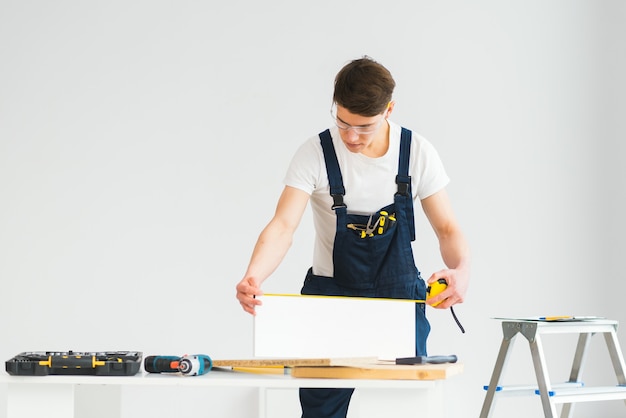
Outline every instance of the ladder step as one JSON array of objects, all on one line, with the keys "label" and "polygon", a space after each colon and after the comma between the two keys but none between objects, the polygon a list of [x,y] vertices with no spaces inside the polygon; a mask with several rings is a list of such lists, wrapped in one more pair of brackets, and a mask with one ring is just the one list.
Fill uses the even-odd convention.
[{"label": "ladder step", "polygon": [[[507,385],[503,386],[496,386],[496,393],[500,396],[526,396],[536,394],[540,393],[539,392],[537,385]],[[583,382],[565,382],[558,384],[553,384],[551,393],[554,393],[554,389],[565,389],[569,388],[574,389],[579,389],[585,386]],[[486,385],[482,387],[486,392],[490,387]]]},{"label": "ladder step", "polygon": [[[566,388],[558,388],[550,392],[550,398],[553,403],[570,403],[596,401],[615,400],[626,399],[626,386],[600,386],[596,387]],[[536,390],[534,394],[539,395],[539,390]]]}]

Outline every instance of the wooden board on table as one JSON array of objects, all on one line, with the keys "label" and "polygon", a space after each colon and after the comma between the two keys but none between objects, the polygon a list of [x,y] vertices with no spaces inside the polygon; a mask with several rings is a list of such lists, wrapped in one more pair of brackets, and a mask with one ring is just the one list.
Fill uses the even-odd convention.
[{"label": "wooden board on table", "polygon": [[351,364],[362,364],[375,363],[378,359],[374,357],[357,357],[353,358],[291,358],[243,359],[238,359],[212,360],[214,367],[268,367],[283,366],[287,367],[306,366],[343,366]]},{"label": "wooden board on table", "polygon": [[459,374],[463,371],[463,363],[457,363],[412,365],[398,365],[378,361],[373,363],[364,362],[360,364],[354,362],[347,365],[329,366],[297,366],[292,368],[290,373],[292,377],[301,378],[323,378],[346,379],[374,379],[407,380],[438,380],[445,379],[451,376]]}]

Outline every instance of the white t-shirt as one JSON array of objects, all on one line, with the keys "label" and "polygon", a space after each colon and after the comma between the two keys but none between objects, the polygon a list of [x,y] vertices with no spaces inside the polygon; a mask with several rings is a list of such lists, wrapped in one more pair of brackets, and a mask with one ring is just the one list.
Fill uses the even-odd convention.
[{"label": "white t-shirt", "polygon": [[[336,127],[330,129],[346,192],[344,199],[348,212],[366,215],[373,213],[393,202],[397,187],[395,180],[398,170],[401,127],[390,121],[389,147],[386,154],[377,158],[371,158],[359,153],[351,153],[345,146]],[[305,142],[296,152],[287,171],[284,181],[285,185],[302,190],[309,194],[316,234],[314,246],[313,265],[313,274],[333,277],[332,253],[336,227],[336,214],[331,208],[333,201],[331,196],[324,158],[319,136],[316,135]],[[419,201],[441,190],[448,184],[449,180],[437,151],[426,139],[413,132],[411,144],[409,169],[414,205],[417,210]]]}]

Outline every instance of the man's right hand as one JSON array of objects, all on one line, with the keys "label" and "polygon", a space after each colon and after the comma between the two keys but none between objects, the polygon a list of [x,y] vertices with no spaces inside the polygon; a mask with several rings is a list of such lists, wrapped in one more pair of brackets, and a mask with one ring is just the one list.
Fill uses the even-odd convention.
[{"label": "man's right hand", "polygon": [[237,292],[236,296],[244,310],[245,311],[253,315],[256,314],[255,310],[256,306],[260,306],[262,303],[259,299],[255,299],[255,296],[261,296],[263,293],[257,284],[255,280],[251,277],[246,277],[239,282],[236,287]]}]

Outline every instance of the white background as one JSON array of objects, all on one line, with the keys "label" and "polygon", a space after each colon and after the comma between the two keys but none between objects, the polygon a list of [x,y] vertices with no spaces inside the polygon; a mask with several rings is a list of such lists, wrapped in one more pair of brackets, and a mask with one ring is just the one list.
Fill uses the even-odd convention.
[{"label": "white background", "polygon": [[[0,360],[29,350],[140,350],[147,354],[206,353],[217,359],[249,357],[252,351],[252,318],[243,312],[233,296],[259,233],[272,216],[289,160],[300,143],[330,125],[329,112],[334,74],[349,60],[368,54],[389,68],[397,82],[393,120],[427,137],[437,148],[452,179],[448,191],[473,253],[472,284],[465,303],[455,309],[468,332],[462,336],[447,311],[428,310],[433,329],[429,344],[430,354],[457,354],[465,364],[465,373],[448,381],[449,417],[477,417],[501,339],[500,324],[491,317],[526,315],[600,315],[625,322],[623,272],[625,213],[626,63],[626,3],[617,0],[443,1],[200,1],[128,0],[88,1],[0,0]],[[125,417],[215,416],[211,406],[221,402],[224,417],[250,417],[254,400],[250,393],[207,394],[171,391],[161,394],[136,390],[125,395]],[[311,260],[313,228],[307,212],[287,258],[263,289],[268,292],[297,293]],[[443,267],[433,233],[420,216],[415,255],[424,277]],[[566,380],[576,337],[560,336],[545,342],[554,380]],[[615,383],[602,339],[594,340],[585,375],[586,383]],[[534,379],[526,341],[518,341],[504,378],[519,383]],[[496,404],[501,417],[541,416],[540,399],[514,398]],[[623,401],[578,405],[576,417],[624,417]]]}]

